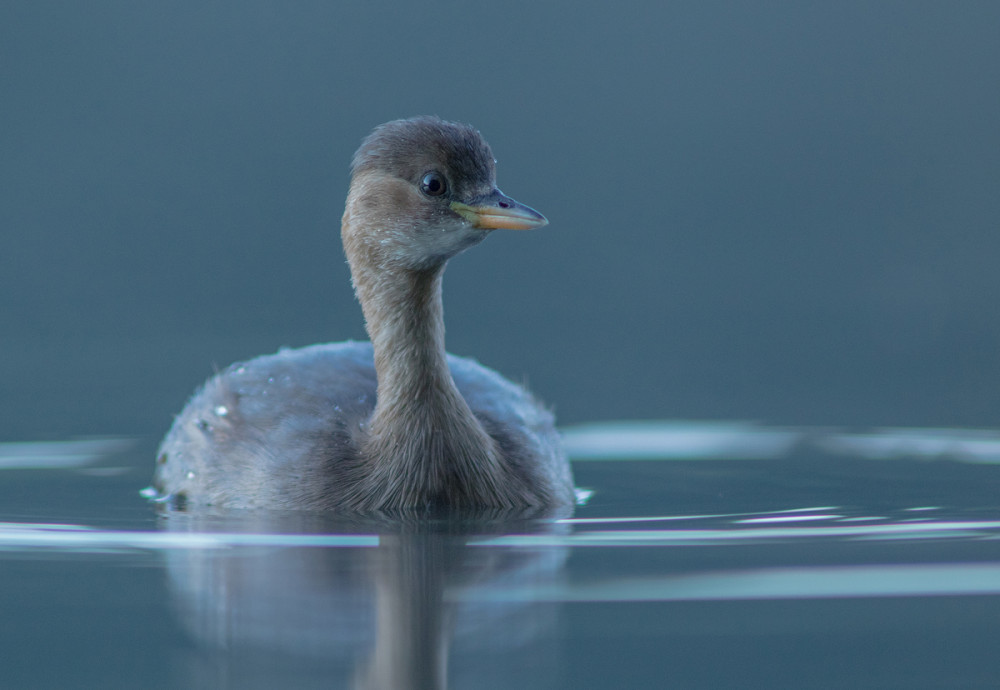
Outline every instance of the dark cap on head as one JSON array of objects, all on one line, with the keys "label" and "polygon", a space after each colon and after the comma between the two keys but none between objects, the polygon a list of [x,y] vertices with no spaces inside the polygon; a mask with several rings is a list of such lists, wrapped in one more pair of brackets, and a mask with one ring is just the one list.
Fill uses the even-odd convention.
[{"label": "dark cap on head", "polygon": [[412,179],[425,173],[428,165],[434,164],[442,166],[460,179],[495,182],[495,160],[488,144],[478,131],[469,125],[449,122],[430,115],[410,119],[396,120],[378,126],[363,142],[353,158],[351,169],[352,175],[377,170]]}]

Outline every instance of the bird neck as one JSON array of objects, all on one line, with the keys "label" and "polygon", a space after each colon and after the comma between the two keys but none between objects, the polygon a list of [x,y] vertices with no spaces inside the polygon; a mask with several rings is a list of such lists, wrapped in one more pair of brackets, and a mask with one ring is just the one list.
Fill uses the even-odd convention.
[{"label": "bird neck", "polygon": [[449,370],[445,348],[441,286],[443,266],[427,271],[382,271],[355,281],[373,345],[377,378],[377,400],[362,450],[372,466],[389,477],[405,476],[412,485],[397,488],[413,495],[394,497],[394,501],[409,503],[446,497],[450,501],[481,502],[504,481],[497,446],[481,425],[458,390]]},{"label": "bird neck", "polygon": [[366,326],[373,345],[378,385],[378,412],[410,407],[418,403],[423,406],[437,402],[439,397],[455,387],[447,365],[444,342],[443,308],[441,294],[441,269],[429,272],[400,271],[390,275],[382,274],[376,278],[378,284],[372,285],[372,281],[360,281],[357,289],[366,320]]}]

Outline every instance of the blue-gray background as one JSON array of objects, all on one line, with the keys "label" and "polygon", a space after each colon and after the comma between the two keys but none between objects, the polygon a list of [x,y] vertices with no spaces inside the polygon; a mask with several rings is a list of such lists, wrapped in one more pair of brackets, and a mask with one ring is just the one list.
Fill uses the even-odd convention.
[{"label": "blue-gray background", "polygon": [[429,113],[475,124],[495,148],[503,190],[549,215],[551,226],[535,233],[500,233],[450,264],[445,287],[449,350],[472,356],[533,387],[567,423],[616,418],[749,418],[784,424],[995,425],[1000,417],[1000,271],[1000,3],[974,1],[589,3],[198,2],[3,2],[0,16],[0,439],[13,440],[97,434],[161,434],[190,391],[217,365],[292,345],[365,336],[338,241],[350,154],[373,125],[397,117]]}]

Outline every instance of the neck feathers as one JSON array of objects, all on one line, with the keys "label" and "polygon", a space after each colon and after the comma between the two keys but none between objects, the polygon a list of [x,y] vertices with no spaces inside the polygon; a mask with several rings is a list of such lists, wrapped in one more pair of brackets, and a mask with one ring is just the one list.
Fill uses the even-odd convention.
[{"label": "neck feathers", "polygon": [[361,449],[371,484],[366,490],[380,507],[436,504],[480,506],[501,504],[513,479],[506,476],[495,441],[487,434],[459,392],[449,370],[444,344],[443,309],[441,295],[442,267],[433,271],[380,273],[375,291],[361,274],[356,284],[374,349],[378,385],[376,406]]}]

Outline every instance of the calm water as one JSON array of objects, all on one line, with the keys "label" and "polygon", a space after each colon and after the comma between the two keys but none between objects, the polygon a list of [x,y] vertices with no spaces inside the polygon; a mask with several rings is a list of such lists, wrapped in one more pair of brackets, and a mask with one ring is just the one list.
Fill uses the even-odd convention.
[{"label": "calm water", "polygon": [[419,520],[376,522],[290,515],[157,516],[138,493],[149,477],[152,448],[142,441],[93,439],[73,443],[0,444],[0,542],[2,687],[378,687],[527,688],[775,687],[984,688],[1000,684],[1000,433],[938,429],[843,430],[763,427],[751,424],[671,423],[597,425],[566,430],[579,485],[593,493],[574,513],[529,520]]}]

